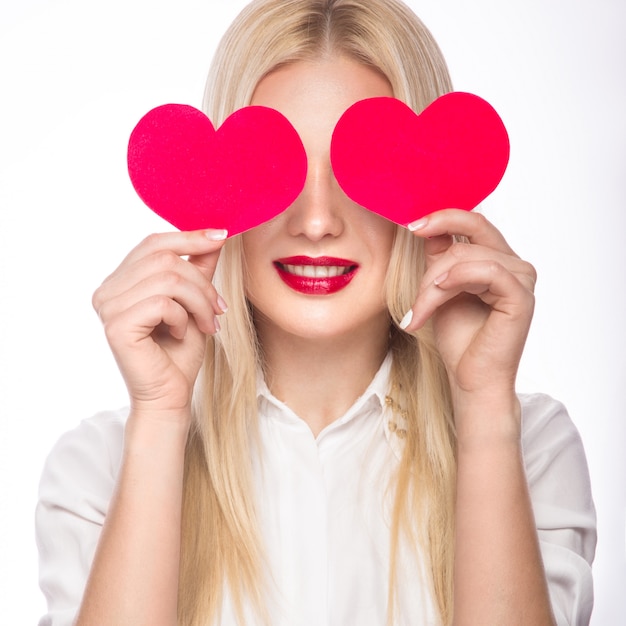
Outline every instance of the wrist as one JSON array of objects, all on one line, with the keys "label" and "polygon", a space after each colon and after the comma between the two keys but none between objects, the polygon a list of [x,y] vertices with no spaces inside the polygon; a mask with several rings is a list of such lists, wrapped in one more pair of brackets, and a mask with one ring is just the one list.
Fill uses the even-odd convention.
[{"label": "wrist", "polygon": [[152,454],[157,450],[172,449],[178,449],[184,452],[191,424],[191,412],[184,410],[152,410],[131,408],[125,427],[125,447],[127,451],[141,452],[145,450]]},{"label": "wrist", "polygon": [[458,451],[478,449],[484,450],[486,446],[519,447],[521,440],[521,408],[517,395],[513,392],[498,395],[490,394],[482,395],[472,394],[471,397],[461,394],[456,394],[453,401]]},{"label": "wrist", "polygon": [[188,402],[172,403],[168,402],[164,407],[159,402],[131,399],[129,417],[133,417],[138,420],[149,422],[176,424],[189,427],[191,423],[192,419],[191,398]]}]

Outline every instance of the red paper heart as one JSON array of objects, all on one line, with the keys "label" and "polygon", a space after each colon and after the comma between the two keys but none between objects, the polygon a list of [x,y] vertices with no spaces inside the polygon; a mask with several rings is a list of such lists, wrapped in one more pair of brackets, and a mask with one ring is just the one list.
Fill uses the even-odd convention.
[{"label": "red paper heart", "polygon": [[273,218],[288,207],[302,191],[306,179],[307,159],[300,137],[286,118],[276,110],[258,106],[247,107],[234,112],[217,131],[204,113],[188,105],[169,104],[155,108],[141,119],[131,134],[128,149],[128,169],[133,186],[144,202],[156,213],[181,230],[193,230],[207,228],[227,229],[230,237]]},{"label": "red paper heart", "polygon": [[446,208],[472,210],[495,189],[505,172],[509,157],[509,140],[504,124],[494,109],[483,99],[468,93],[452,92],[437,99],[418,116],[405,104],[394,98],[373,98],[357,102],[344,113],[334,130],[331,147],[332,166],[339,185],[351,199],[366,208],[404,226],[434,211]]}]

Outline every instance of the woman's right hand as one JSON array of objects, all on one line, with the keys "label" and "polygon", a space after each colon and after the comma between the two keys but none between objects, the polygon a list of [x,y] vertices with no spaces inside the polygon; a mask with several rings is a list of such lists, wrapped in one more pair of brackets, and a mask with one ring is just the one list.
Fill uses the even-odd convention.
[{"label": "woman's right hand", "polygon": [[226,311],[226,305],[213,286],[212,279],[226,233],[218,230],[175,232],[149,236],[133,250],[93,294],[93,305],[102,321],[108,341],[128,389],[132,410],[161,418],[179,419],[182,415],[189,418],[192,390],[205,353],[206,335],[219,331],[218,316]]}]

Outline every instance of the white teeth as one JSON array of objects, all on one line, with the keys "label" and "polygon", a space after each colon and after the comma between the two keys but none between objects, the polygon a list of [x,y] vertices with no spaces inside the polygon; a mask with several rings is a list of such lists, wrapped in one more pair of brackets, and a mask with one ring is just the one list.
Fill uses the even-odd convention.
[{"label": "white teeth", "polygon": [[302,265],[283,265],[284,269],[289,273],[299,276],[314,278],[327,278],[340,276],[350,272],[350,267],[342,266],[324,266]]}]

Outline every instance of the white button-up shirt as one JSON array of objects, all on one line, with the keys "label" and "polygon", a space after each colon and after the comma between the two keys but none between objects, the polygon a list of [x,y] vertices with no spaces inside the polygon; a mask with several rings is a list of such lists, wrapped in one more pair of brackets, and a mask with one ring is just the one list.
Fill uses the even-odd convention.
[{"label": "white button-up shirt", "polygon": [[[403,442],[388,424],[395,418],[386,404],[391,357],[387,358],[367,390],[345,414],[315,437],[305,422],[270,393],[263,380],[259,378],[258,393],[261,445],[260,455],[253,459],[261,528],[271,573],[269,608],[272,626],[382,626],[386,623],[389,567],[389,477],[397,466]],[[42,477],[36,522],[40,559],[40,585],[48,601],[48,613],[40,620],[40,626],[70,626],[76,615],[120,464],[127,410],[99,414],[82,422],[76,429],[64,435],[49,455]],[[559,626],[588,624],[593,602],[591,564],[595,548],[595,517],[584,451],[577,432],[562,405],[545,395],[522,396],[524,459],[551,597]],[[427,585],[421,579],[420,563],[410,558],[401,558],[398,603],[395,613],[396,626],[424,626],[436,623]],[[220,626],[237,624],[226,597]]]}]

